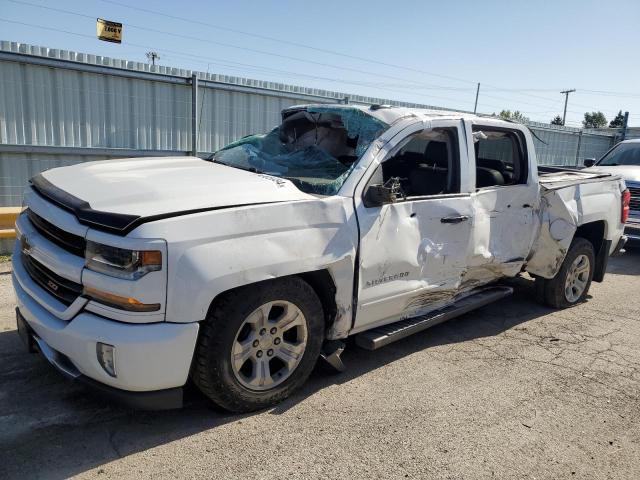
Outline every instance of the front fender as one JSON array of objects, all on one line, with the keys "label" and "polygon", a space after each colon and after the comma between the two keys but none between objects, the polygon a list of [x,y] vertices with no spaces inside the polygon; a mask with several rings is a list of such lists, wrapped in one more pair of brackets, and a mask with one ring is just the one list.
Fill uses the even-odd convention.
[{"label": "front fender", "polygon": [[167,322],[198,322],[205,318],[212,301],[220,294],[231,289],[275,278],[325,269],[329,271],[335,284],[338,315],[330,333],[333,338],[345,337],[351,325],[354,265],[357,242],[357,225],[351,202],[342,196],[318,200],[247,207],[212,212],[200,219],[198,226],[191,224],[191,219],[180,227],[184,230],[195,229],[194,239],[169,240],[169,271],[167,309]]}]

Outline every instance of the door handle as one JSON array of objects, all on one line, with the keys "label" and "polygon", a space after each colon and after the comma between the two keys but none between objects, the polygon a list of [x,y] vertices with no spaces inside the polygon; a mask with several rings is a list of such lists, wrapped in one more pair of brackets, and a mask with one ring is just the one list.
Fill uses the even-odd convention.
[{"label": "door handle", "polygon": [[441,223],[444,223],[455,224],[463,222],[469,220],[469,216],[463,215],[458,215],[460,216],[455,216],[445,217],[441,218]]}]

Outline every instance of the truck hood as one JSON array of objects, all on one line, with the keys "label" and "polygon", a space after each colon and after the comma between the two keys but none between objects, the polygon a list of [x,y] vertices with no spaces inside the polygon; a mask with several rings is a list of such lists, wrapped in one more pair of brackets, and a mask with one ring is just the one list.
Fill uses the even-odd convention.
[{"label": "truck hood", "polygon": [[[31,180],[34,188],[60,205],[75,212],[81,222],[91,224],[91,220],[85,222],[79,212],[109,213],[131,220],[152,217],[159,218],[217,208],[310,199],[314,197],[297,189],[290,181],[272,176],[254,173],[206,161],[193,157],[160,157],[156,158],[139,158],[90,162],[49,170]],[[128,223],[121,219],[121,224]]]},{"label": "truck hood", "polygon": [[610,173],[622,177],[625,181],[629,181],[640,182],[640,166],[630,165],[620,165],[618,166],[596,166],[584,169],[583,171],[587,171],[600,172]]}]

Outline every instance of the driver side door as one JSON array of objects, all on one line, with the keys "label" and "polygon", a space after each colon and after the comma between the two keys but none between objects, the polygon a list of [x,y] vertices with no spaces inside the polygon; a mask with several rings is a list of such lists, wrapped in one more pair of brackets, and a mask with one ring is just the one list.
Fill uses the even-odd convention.
[{"label": "driver side door", "polygon": [[[473,222],[473,211],[467,171],[468,160],[464,125],[458,120],[434,120],[428,129],[422,123],[412,125],[400,134],[388,154],[370,167],[371,175],[355,199],[360,233],[358,301],[354,333],[401,319],[421,314],[452,302],[461,289],[465,272]],[[375,184],[394,184],[400,187],[400,196],[391,203],[372,205],[366,193],[369,186]]]}]

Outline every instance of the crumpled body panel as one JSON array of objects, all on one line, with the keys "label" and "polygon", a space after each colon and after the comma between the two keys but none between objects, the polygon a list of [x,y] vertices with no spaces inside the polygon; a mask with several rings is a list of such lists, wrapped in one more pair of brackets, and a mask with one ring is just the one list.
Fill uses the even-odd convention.
[{"label": "crumpled body panel", "polygon": [[474,212],[472,238],[470,243],[467,270],[464,276],[464,283],[484,284],[498,279],[503,276],[512,277],[519,272],[530,250],[538,225],[537,217],[534,212],[539,190],[526,185],[503,189],[491,189],[477,192],[474,196]]},{"label": "crumpled body panel", "polygon": [[582,225],[594,222],[604,222],[604,239],[612,241],[613,250],[623,232],[624,225],[620,221],[620,203],[621,191],[625,186],[618,177],[598,178],[580,178],[574,174],[571,182],[561,181],[559,174],[547,179],[543,177],[540,182],[542,186],[540,207],[537,213],[540,225],[526,265],[526,271],[545,278],[553,278],[559,270],[577,229]]},{"label": "crumpled body panel", "polygon": [[167,321],[176,322],[198,321],[205,318],[212,300],[221,293],[240,286],[291,275],[322,270],[329,271],[336,288],[337,318],[328,334],[329,338],[345,337],[351,326],[352,313],[354,266],[357,241],[357,225],[351,199],[336,196],[324,199],[233,208],[194,215],[166,219],[143,225],[132,233],[144,237],[161,237],[166,239],[169,246],[168,258]]},{"label": "crumpled body panel", "polygon": [[568,250],[578,225],[577,215],[557,191],[551,191],[543,195],[538,213],[539,229],[528,259],[526,268],[528,272],[545,278],[553,278],[559,270]]}]

